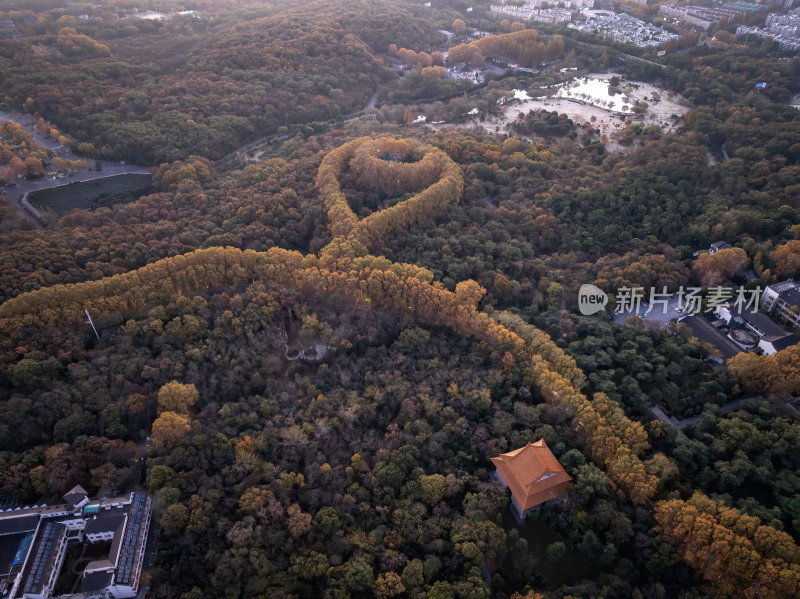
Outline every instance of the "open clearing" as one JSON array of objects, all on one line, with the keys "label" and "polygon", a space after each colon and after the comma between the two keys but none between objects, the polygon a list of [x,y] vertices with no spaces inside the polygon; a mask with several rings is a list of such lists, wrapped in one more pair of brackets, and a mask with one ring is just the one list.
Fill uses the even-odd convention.
[{"label": "open clearing", "polygon": [[[513,90],[514,98],[508,100],[500,117],[488,117],[481,121],[479,115],[463,124],[434,126],[435,129],[457,128],[472,129],[478,125],[490,132],[507,133],[511,131],[510,124],[517,120],[518,114],[542,110],[565,114],[578,125],[589,126],[599,130],[600,134],[611,138],[625,128],[625,122],[628,118],[645,125],[659,125],[667,131],[678,127],[690,106],[683,98],[650,84],[620,78],[619,89],[628,91],[610,96],[608,82],[614,75],[606,72],[573,79],[561,85],[547,89],[548,95],[532,98],[524,90]],[[637,101],[646,102],[648,106],[644,114],[631,116],[630,109]],[[609,150],[618,149],[618,145],[610,141],[607,145]]]}]

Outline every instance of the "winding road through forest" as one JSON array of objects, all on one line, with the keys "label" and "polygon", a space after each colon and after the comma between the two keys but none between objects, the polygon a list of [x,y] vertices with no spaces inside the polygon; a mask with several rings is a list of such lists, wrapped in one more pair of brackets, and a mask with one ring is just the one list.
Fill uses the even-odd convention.
[{"label": "winding road through forest", "polygon": [[[19,179],[15,185],[4,189],[5,194],[0,196],[17,209],[26,218],[40,228],[41,224],[25,200],[26,195],[31,192],[114,176],[132,174],[151,174],[155,168],[97,160],[101,170],[82,170],[67,178],[56,179],[50,176],[34,180]],[[65,159],[80,160],[83,158],[73,154],[69,148],[34,129],[38,121],[35,117],[15,111],[0,111],[0,119],[17,123],[33,136],[36,142],[52,151],[54,155]],[[232,166],[240,157],[273,141],[287,139],[288,135],[269,135],[244,145],[215,162],[218,169]],[[383,89],[376,89],[365,106],[344,118],[357,118],[370,109],[374,108]]]},{"label": "winding road through forest", "polygon": [[[274,141],[278,141],[288,139],[289,134],[273,134],[258,139],[242,146],[215,161],[215,166],[219,169],[229,168],[236,164],[243,156],[260,148]],[[332,119],[327,122],[334,122],[343,120],[348,121],[356,119],[363,115],[367,110],[375,108],[379,97],[383,90],[378,88],[371,96],[368,102],[363,108],[349,114]]]}]

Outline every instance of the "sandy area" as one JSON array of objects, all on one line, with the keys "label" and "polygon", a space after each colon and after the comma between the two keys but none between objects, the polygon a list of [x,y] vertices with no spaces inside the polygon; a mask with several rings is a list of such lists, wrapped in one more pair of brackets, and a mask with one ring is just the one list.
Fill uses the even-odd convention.
[{"label": "sandy area", "polygon": [[[472,129],[479,125],[488,131],[504,133],[511,130],[507,126],[516,120],[519,114],[543,109],[565,114],[579,125],[591,126],[598,129],[602,135],[612,136],[625,128],[625,119],[630,118],[645,125],[656,124],[666,129],[673,129],[681,123],[683,115],[690,109],[688,103],[676,94],[670,99],[668,91],[646,83],[621,79],[620,88],[633,88],[626,96],[625,106],[633,105],[637,100],[647,102],[648,108],[645,114],[631,117],[603,106],[593,105],[589,102],[603,102],[599,97],[586,94],[579,98],[564,97],[566,88],[551,88],[551,95],[538,98],[519,100],[513,99],[507,102],[501,117],[488,117],[482,122],[477,117],[463,124],[432,126],[436,129],[445,128]],[[611,78],[613,74],[592,74],[587,78],[605,81]],[[611,151],[622,149],[619,145],[610,140],[606,148]],[[659,101],[654,101],[653,96],[654,92],[659,97]],[[622,102],[616,101],[615,106],[623,106]],[[566,85],[578,83],[581,78]],[[577,90],[586,90],[584,86]],[[560,92],[563,97],[556,97]]]}]

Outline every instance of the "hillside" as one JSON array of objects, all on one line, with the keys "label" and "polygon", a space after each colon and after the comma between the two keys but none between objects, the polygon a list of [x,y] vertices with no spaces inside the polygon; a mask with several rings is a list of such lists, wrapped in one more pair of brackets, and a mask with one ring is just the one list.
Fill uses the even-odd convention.
[{"label": "hillside", "polygon": [[374,53],[383,48],[388,33],[413,45],[434,34],[436,25],[415,15],[409,4],[384,1],[339,3],[325,0],[255,20],[247,11],[240,18],[248,20],[238,26],[235,10],[217,20],[176,18],[166,22],[137,20],[75,22],[68,27],[43,19],[43,34],[0,41],[0,93],[6,94],[12,104],[43,112],[76,138],[90,141],[107,156],[146,165],[179,159],[195,154],[216,159],[237,147],[286,125],[333,119],[363,107],[376,87],[395,76]]},{"label": "hillside", "polygon": [[[761,45],[705,43],[693,32],[660,57],[658,46],[630,46],[547,22],[532,28],[457,0],[437,6],[391,1],[177,4],[186,11],[138,17],[128,0],[105,6],[70,5],[65,15],[42,0],[42,12],[3,12],[24,35],[0,41],[0,89],[26,119],[0,128],[0,174],[11,187],[0,203],[0,506],[53,504],[78,483],[92,496],[146,491],[153,501],[155,555],[144,571],[151,599],[373,598],[442,599],[778,599],[800,596],[800,337],[789,301],[800,301],[800,65]],[[560,489],[520,524],[511,499],[529,501],[498,483],[494,460],[543,440]],[[77,152],[161,163],[137,184],[111,176],[130,165],[73,165],[76,177],[97,176],[90,185],[67,185],[53,173],[59,144]],[[41,172],[29,201],[55,207],[47,222],[28,222],[16,198]],[[267,137],[231,160],[211,160],[250,140]],[[739,313],[723,303],[755,297]],[[776,312],[757,299],[768,286]],[[377,89],[381,102],[362,110]],[[555,480],[538,472],[533,483]]]}]

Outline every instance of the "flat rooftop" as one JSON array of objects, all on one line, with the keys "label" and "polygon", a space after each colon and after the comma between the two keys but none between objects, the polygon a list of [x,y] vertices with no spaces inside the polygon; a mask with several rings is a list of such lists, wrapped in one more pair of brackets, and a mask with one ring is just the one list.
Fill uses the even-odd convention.
[{"label": "flat rooftop", "polygon": [[797,288],[800,283],[792,280],[787,280],[768,286],[768,289],[778,294],[782,293],[789,290]]},{"label": "flat rooftop", "polygon": [[38,535],[26,564],[23,583],[18,592],[18,596],[27,593],[39,593],[45,585],[50,574],[56,564],[56,556],[61,545],[65,540],[67,533],[66,527],[58,522],[51,521],[44,524],[43,532]]},{"label": "flat rooftop", "polygon": [[0,536],[0,577],[10,573],[15,557],[26,534],[14,534],[8,535]]},{"label": "flat rooftop", "polygon": [[32,514],[15,517],[2,518],[3,514],[0,514],[0,536],[11,534],[34,531],[40,519],[39,515]]},{"label": "flat rooftop", "polygon": [[85,593],[102,590],[111,585],[113,577],[113,572],[103,572],[102,571],[88,574],[83,576],[81,584],[81,591]]},{"label": "flat rooftop", "polygon": [[146,494],[133,492],[127,495],[96,500],[77,508],[87,499],[84,491],[77,487],[66,494],[72,499],[71,504],[46,505],[0,510],[0,588],[5,588],[7,581],[21,576],[14,598],[44,593],[53,576],[58,576],[57,568],[63,568],[63,552],[71,535],[76,538],[82,530],[91,547],[105,546],[109,549],[98,552],[87,551],[95,561],[90,563],[87,572],[80,581],[83,592],[96,593],[114,584],[129,588],[117,589],[119,597],[133,597],[137,591],[151,514],[151,500]]},{"label": "flat rooftop", "polygon": [[679,321],[689,327],[693,334],[699,341],[711,345],[718,350],[722,358],[726,360],[743,351],[730,339],[714,327],[706,318],[699,314],[691,314],[681,318]]},{"label": "flat rooftop", "polygon": [[111,512],[102,513],[97,516],[87,520],[84,532],[88,535],[100,534],[114,532],[125,520],[125,513],[116,510]]},{"label": "flat rooftop", "polygon": [[800,307],[800,291],[795,287],[791,288],[781,292],[779,294],[780,299],[792,306]]}]

